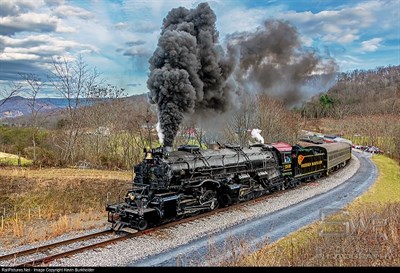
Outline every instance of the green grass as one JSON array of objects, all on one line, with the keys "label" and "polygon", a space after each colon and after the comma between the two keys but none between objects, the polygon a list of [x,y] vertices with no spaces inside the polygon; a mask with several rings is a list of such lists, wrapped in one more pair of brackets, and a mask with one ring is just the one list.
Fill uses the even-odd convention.
[{"label": "green grass", "polygon": [[32,160],[29,160],[22,157],[18,158],[18,156],[10,154],[2,153],[0,153],[0,165],[11,166],[18,166],[18,165],[26,167],[32,165]]},{"label": "green grass", "polygon": [[[194,139],[190,139],[187,144],[188,145],[195,145],[199,146],[199,144],[198,140]],[[201,147],[201,149],[207,149],[208,147],[204,144],[202,144]]]},{"label": "green grass", "polygon": [[400,168],[398,164],[393,160],[387,157],[380,155],[376,155],[372,157],[373,162],[377,165],[379,170],[379,174],[378,178],[376,182],[367,193],[362,196],[357,200],[357,204],[376,203],[386,204],[400,202]]}]

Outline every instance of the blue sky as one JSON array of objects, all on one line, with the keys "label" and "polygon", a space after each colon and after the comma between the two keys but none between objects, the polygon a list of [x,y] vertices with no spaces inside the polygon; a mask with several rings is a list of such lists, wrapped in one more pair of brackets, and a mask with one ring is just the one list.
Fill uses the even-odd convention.
[{"label": "blue sky", "polygon": [[[51,57],[62,56],[72,60],[80,54],[89,65],[97,68],[107,82],[126,89],[129,95],[147,93],[146,81],[149,73],[149,59],[156,48],[163,20],[171,9],[181,6],[188,8],[194,8],[203,1],[169,0],[73,0],[0,0],[0,85],[4,86],[11,81],[20,81],[19,73],[33,73],[44,76],[51,66]],[[253,32],[268,19],[286,20],[297,29],[303,46],[315,49],[321,54],[334,58],[341,72],[357,69],[371,69],[381,66],[400,65],[400,0],[388,0],[288,0],[284,1],[264,0],[214,0],[208,2],[217,17],[216,27],[219,32],[219,41],[223,46],[226,35],[247,31]],[[56,96],[53,94],[42,94],[42,96]]]}]

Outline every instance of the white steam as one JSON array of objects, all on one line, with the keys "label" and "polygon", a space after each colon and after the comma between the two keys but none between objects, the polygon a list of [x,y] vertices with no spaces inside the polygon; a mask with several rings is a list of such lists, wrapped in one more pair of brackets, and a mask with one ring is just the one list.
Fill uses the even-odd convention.
[{"label": "white steam", "polygon": [[160,123],[161,122],[157,122],[156,127],[157,132],[159,139],[160,145],[162,146],[164,142],[164,135],[161,128]]},{"label": "white steam", "polygon": [[251,132],[251,136],[261,143],[264,143],[264,138],[260,135],[261,131],[260,129],[253,129]]}]

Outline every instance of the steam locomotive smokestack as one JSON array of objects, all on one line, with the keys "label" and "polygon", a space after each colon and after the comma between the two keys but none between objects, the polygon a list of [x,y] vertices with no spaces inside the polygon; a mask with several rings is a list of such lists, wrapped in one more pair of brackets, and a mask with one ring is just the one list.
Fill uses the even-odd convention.
[{"label": "steam locomotive smokestack", "polygon": [[162,29],[157,48],[149,61],[150,65],[150,74],[147,83],[149,91],[149,102],[158,105],[159,133],[160,141],[166,146],[172,146],[180,124],[186,114],[196,114],[206,111],[224,112],[231,107],[230,92],[231,86],[227,84],[227,79],[233,70],[233,65],[223,59],[223,51],[218,44],[218,33],[215,26],[216,16],[207,3],[201,3],[194,9],[189,10],[182,7],[172,9],[164,19]]}]

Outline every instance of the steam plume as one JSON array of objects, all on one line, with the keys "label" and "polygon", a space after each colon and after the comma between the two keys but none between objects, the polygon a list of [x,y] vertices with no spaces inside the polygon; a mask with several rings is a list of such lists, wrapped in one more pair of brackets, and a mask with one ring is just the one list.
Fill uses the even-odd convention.
[{"label": "steam plume", "polygon": [[291,106],[301,101],[303,94],[301,88],[309,78],[316,72],[333,77],[334,73],[337,69],[336,63],[331,59],[323,59],[313,50],[306,50],[302,48],[298,34],[296,29],[287,22],[276,20],[266,20],[262,29],[258,29],[255,33],[246,32],[233,34],[228,37],[228,51],[239,59],[235,74],[236,78],[245,88],[262,92],[281,98],[287,106]]},{"label": "steam plume", "polygon": [[253,129],[251,132],[251,136],[261,143],[264,143],[264,138],[260,135],[261,131],[260,129]]},{"label": "steam plume", "polygon": [[164,146],[171,146],[185,114],[201,113],[206,110],[208,111],[223,112],[230,108],[232,104],[231,95],[231,86],[227,83],[227,79],[233,70],[233,65],[224,60],[223,51],[218,44],[218,33],[215,26],[216,16],[207,3],[201,3],[194,9],[189,10],[182,7],[172,9],[164,20],[160,38],[158,42],[158,46],[150,60],[150,74],[147,84],[150,91],[149,96],[149,102],[157,104],[160,128],[164,136],[163,142]]},{"label": "steam plume", "polygon": [[282,98],[288,107],[302,100],[303,95],[301,88],[309,77],[318,71],[333,75],[337,67],[333,60],[326,61],[319,57],[315,51],[302,49],[296,29],[286,22],[269,20],[265,21],[263,28],[253,33],[247,32],[233,34],[227,37],[227,53],[225,54],[218,41],[218,33],[215,25],[217,17],[207,3],[201,3],[194,9],[188,9],[181,7],[172,9],[164,19],[157,48],[150,59],[150,74],[147,82],[149,102],[157,105],[159,125],[157,128],[161,142],[166,146],[172,146],[180,125],[185,117],[200,119],[206,116],[215,118],[235,108],[240,100],[240,96],[245,92],[265,92],[270,95]]}]

